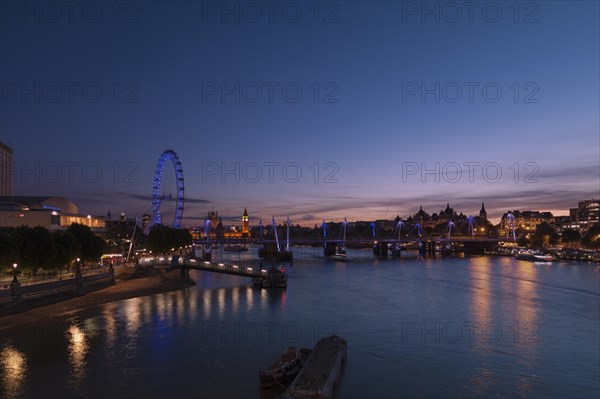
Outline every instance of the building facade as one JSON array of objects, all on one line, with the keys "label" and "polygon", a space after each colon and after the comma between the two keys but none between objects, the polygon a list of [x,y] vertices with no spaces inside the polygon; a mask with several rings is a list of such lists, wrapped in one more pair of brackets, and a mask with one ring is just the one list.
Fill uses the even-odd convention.
[{"label": "building facade", "polygon": [[585,233],[591,228],[599,224],[600,210],[600,200],[592,199],[588,200],[579,201],[577,208],[570,208],[570,214],[571,222],[578,227],[581,233]]},{"label": "building facade", "polygon": [[10,196],[2,196],[0,199],[0,227],[16,227],[25,225],[30,227],[41,226],[51,230],[66,230],[72,223],[76,223],[88,226],[95,232],[102,233],[106,231],[106,227],[105,218],[96,216],[79,214],[78,207],[71,201],[63,197]]},{"label": "building facade", "polygon": [[244,209],[244,212],[241,218],[241,225],[232,225],[226,228],[219,213],[213,209],[207,214],[207,220],[210,220],[210,230],[209,232],[206,223],[203,229],[197,229],[196,235],[200,238],[205,238],[209,234],[210,239],[235,238],[239,238],[250,237],[250,233],[249,218],[247,209]]},{"label": "building facade", "polygon": [[[555,224],[555,218],[551,212],[525,211],[513,210],[515,211],[504,213],[502,216],[500,224],[500,235],[503,236],[512,231],[512,228],[517,229],[523,229],[527,231],[534,231],[541,222],[546,222],[554,226]],[[507,215],[512,214],[513,218],[512,225],[511,224],[511,220]]]},{"label": "building facade", "polygon": [[13,196],[13,149],[0,141],[0,196]]}]

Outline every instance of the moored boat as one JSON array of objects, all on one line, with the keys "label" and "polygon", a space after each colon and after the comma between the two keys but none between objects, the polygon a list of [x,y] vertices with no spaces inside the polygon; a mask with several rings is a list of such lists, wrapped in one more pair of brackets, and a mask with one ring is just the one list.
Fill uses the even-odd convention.
[{"label": "moored boat", "polygon": [[267,370],[261,370],[259,373],[260,384],[261,388],[268,388],[280,385],[285,386],[291,382],[301,369],[311,350],[307,348],[288,347],[281,357],[274,362]]},{"label": "moored boat", "polygon": [[306,360],[302,368],[286,392],[287,399],[329,399],[333,397],[346,357],[347,343],[342,337],[332,335],[319,340]]},{"label": "moored boat", "polygon": [[555,260],[555,258],[550,255],[546,254],[542,254],[531,252],[520,252],[515,255],[515,258],[519,260],[523,260],[539,262],[551,262]]},{"label": "moored boat", "polygon": [[270,267],[267,271],[267,276],[261,280],[263,288],[287,288],[287,272],[284,266],[282,265],[278,268],[274,266]]}]

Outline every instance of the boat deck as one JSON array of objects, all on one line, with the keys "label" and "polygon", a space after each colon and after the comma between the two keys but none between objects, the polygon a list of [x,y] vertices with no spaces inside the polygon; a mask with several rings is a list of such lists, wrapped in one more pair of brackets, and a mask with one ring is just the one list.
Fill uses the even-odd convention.
[{"label": "boat deck", "polygon": [[335,383],[340,374],[346,354],[346,348],[347,344],[345,340],[336,336],[330,336],[319,341],[306,361],[304,366],[291,385],[287,392],[288,398],[329,398],[333,396]]}]

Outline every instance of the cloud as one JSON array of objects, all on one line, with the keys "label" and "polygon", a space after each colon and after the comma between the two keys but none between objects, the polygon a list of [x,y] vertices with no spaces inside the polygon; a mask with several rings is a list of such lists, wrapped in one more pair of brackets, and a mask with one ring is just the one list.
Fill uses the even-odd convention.
[{"label": "cloud", "polygon": [[571,178],[575,177],[579,179],[587,177],[594,177],[598,178],[600,174],[600,170],[598,165],[587,165],[589,166],[568,167],[557,169],[545,171],[541,170],[539,174],[539,179],[541,179]]},{"label": "cloud", "polygon": [[[124,195],[130,198],[139,200],[148,201],[152,201],[152,195],[143,195],[131,193],[118,193]],[[210,200],[188,197],[184,197],[184,203],[189,204],[198,204],[211,203]],[[177,200],[176,194],[175,196],[166,196],[161,200],[164,202],[173,202]]]}]

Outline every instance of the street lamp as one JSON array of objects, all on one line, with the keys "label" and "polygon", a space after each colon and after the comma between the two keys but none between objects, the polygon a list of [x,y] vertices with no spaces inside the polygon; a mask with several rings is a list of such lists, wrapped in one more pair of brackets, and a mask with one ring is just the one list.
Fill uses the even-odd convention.
[{"label": "street lamp", "polygon": [[12,283],[18,283],[17,276],[17,265],[18,267],[17,263],[13,263],[14,276],[13,279]]}]

